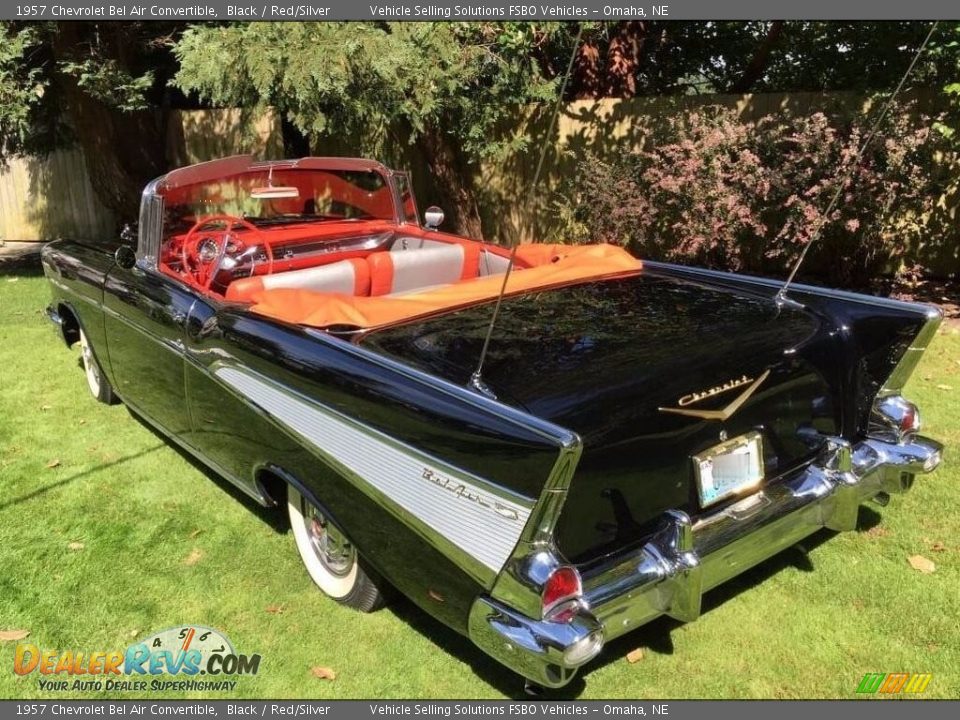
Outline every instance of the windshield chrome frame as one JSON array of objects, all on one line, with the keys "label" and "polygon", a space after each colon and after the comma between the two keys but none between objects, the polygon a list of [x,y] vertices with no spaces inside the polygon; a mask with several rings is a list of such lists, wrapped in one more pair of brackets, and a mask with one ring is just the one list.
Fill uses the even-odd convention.
[{"label": "windshield chrome frame", "polygon": [[[136,254],[138,266],[145,269],[157,269],[163,236],[163,226],[165,201],[159,191],[171,174],[181,172],[188,168],[179,168],[155,179],[147,185],[142,193],[138,227],[138,238]],[[379,173],[388,186],[393,206],[393,222],[398,226],[406,226],[421,227],[419,209],[410,171],[392,170],[378,163],[374,166],[365,168],[357,168]],[[302,159],[251,162],[246,170],[272,168],[296,168]],[[409,219],[405,214],[401,191],[401,182],[405,182],[409,191],[413,209],[413,218]]]},{"label": "windshield chrome frame", "polygon": [[157,191],[160,185],[166,176],[162,176],[153,180],[147,185],[142,193],[138,227],[138,239],[136,255],[138,265],[145,269],[157,269],[160,253],[162,234],[164,199]]}]

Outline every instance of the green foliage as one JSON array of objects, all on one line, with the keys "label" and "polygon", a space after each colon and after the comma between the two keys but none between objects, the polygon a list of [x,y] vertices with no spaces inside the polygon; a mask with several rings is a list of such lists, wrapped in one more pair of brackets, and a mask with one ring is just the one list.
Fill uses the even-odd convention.
[{"label": "green foliage", "polygon": [[517,135],[499,138],[493,131],[519,105],[549,101],[555,97],[557,80],[546,78],[532,55],[534,46],[558,27],[515,23],[244,23],[225,26],[198,25],[185,32],[174,50],[181,66],[174,82],[183,90],[197,92],[202,99],[215,105],[278,109],[308,137],[349,134],[365,138],[367,152],[380,153],[390,132],[398,124],[408,130],[412,142],[429,129],[440,129],[456,142],[468,160],[503,156],[525,146],[528,138]]},{"label": "green foliage", "polygon": [[59,64],[61,72],[76,79],[77,85],[92,97],[108,105],[113,106],[122,111],[132,111],[145,109],[149,106],[146,97],[146,93],[154,83],[154,73],[150,70],[138,76],[131,75],[127,70],[120,68],[115,60],[91,57],[86,57],[79,61],[66,61]]},{"label": "green foliage", "polygon": [[48,22],[30,23],[2,21],[0,25],[0,161],[15,154],[34,155],[43,154],[76,139],[85,140],[76,114],[91,116],[80,108],[87,103],[97,103],[114,112],[121,114],[158,106],[163,83],[172,73],[173,56],[168,47],[179,26],[171,23],[64,23]]},{"label": "green foliage", "polygon": [[953,80],[943,87],[943,91],[950,101],[951,110],[947,117],[935,125],[936,129],[942,133],[947,139],[960,144],[960,23],[951,28],[945,41],[938,43],[933,52],[951,63],[951,76]]},{"label": "green foliage", "polygon": [[44,76],[40,68],[25,62],[26,56],[40,45],[40,35],[33,26],[17,31],[8,22],[1,22],[0,27],[0,162],[13,152],[28,145],[34,126],[36,111],[48,87],[49,79]]}]

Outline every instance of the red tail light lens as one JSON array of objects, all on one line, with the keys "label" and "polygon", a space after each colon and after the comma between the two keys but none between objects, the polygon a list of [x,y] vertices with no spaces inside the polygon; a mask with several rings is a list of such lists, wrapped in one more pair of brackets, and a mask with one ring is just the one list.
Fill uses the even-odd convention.
[{"label": "red tail light lens", "polygon": [[908,402],[900,419],[900,432],[904,435],[918,431],[920,426],[919,418],[919,414],[916,406]]},{"label": "red tail light lens", "polygon": [[580,575],[575,568],[568,566],[560,566],[554,570],[543,587],[542,598],[543,617],[548,620],[558,622],[566,622],[572,618],[579,606],[578,602],[582,594],[582,587]]}]

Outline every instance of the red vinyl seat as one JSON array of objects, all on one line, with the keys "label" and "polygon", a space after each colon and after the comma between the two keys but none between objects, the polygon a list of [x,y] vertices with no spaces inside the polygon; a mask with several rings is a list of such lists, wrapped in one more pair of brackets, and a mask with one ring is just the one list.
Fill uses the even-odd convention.
[{"label": "red vinyl seat", "polygon": [[449,243],[442,246],[435,244],[429,247],[401,249],[371,254],[367,259],[370,270],[370,296],[399,294],[457,282],[461,280],[478,277],[480,266],[480,245],[465,243]]},{"label": "red vinyl seat", "polygon": [[228,286],[225,298],[232,301],[248,302],[252,300],[255,293],[266,289],[287,288],[365,296],[370,293],[371,275],[367,262],[361,258],[353,258],[325,265],[273,274],[242,278],[234,281]]}]

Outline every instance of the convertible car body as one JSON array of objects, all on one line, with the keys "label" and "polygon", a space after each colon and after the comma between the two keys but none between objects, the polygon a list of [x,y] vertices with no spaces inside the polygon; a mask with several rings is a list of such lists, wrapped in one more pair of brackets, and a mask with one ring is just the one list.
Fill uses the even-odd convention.
[{"label": "convertible car body", "polygon": [[[257,162],[246,155],[175,170],[145,188],[137,237],[99,243],[57,241],[44,248],[43,265],[54,295],[49,311],[68,344],[80,342],[90,391],[101,401],[118,399],[263,505],[287,504],[298,549],[313,580],[331,597],[364,611],[377,607],[388,584],[514,671],[543,686],[562,686],[609,641],[662,614],[687,622],[698,618],[703,593],[821,528],[852,530],[861,502],[904,490],[940,463],[941,445],[918,435],[919,414],[900,392],[942,318],[932,307],[798,285],[785,298],[774,281],[638,260],[618,247],[522,245],[508,276],[510,250],[444,233],[420,223],[408,176],[369,161],[326,158]],[[479,382],[474,376],[496,298],[505,291]]]}]

